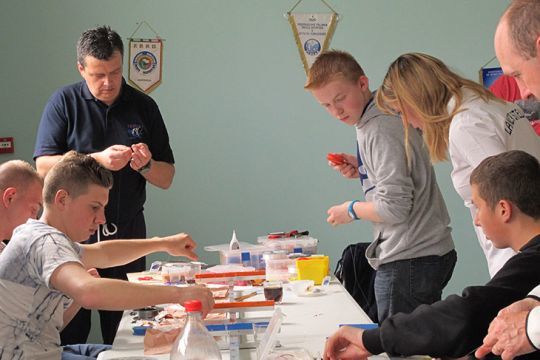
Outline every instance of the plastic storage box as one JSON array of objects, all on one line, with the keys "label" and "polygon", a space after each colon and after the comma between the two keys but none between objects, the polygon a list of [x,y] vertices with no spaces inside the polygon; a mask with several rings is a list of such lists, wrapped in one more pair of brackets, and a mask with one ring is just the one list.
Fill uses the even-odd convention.
[{"label": "plastic storage box", "polygon": [[195,283],[195,275],[201,273],[201,263],[195,262],[171,262],[165,263],[161,266],[161,275],[164,283],[168,284],[191,283]]},{"label": "plastic storage box", "polygon": [[285,250],[287,253],[300,252],[306,255],[312,255],[317,253],[317,249],[318,239],[309,236],[293,237],[289,237],[273,239],[269,239],[268,236],[261,236],[257,238],[258,243],[262,244],[262,245],[271,250]]},{"label": "plastic storage box", "polygon": [[270,281],[274,281],[278,280],[282,281],[286,281],[289,279],[289,275],[288,268],[295,263],[296,260],[288,258],[286,252],[282,250],[280,251],[276,251],[272,253],[265,253],[264,257],[265,265],[266,280]]},{"label": "plastic storage box", "polygon": [[[220,264],[224,265],[231,264],[235,264],[254,267],[256,269],[265,269],[265,264],[263,258],[263,253],[269,250],[271,250],[262,245],[258,245],[242,242],[240,242],[240,249],[236,250],[229,250],[229,244],[214,245],[203,247],[207,251],[219,251],[220,255]],[[250,260],[247,260],[248,256]]]}]

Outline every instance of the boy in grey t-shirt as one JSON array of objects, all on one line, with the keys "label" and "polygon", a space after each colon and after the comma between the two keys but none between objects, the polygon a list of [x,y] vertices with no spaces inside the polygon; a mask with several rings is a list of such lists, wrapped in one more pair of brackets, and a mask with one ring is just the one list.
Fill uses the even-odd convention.
[{"label": "boy in grey t-shirt", "polygon": [[103,268],[123,264],[155,251],[165,251],[172,255],[195,259],[197,255],[193,251],[196,245],[189,235],[183,233],[167,237],[125,241],[117,240],[88,245],[78,244],[85,240],[105,222],[104,211],[112,181],[112,174],[89,156],[70,151],[56,164],[46,178],[44,188],[44,213],[40,220],[31,220],[17,228],[10,242],[0,257],[0,287],[7,296],[0,297],[0,353],[2,357],[17,359],[59,359],[63,357],[59,334],[60,329],[71,320],[64,316],[64,308],[71,303],[71,299],[85,308],[112,310],[124,310],[162,303],[181,303],[190,299],[200,299],[205,313],[213,306],[212,295],[208,289],[198,286],[186,288],[134,284],[119,280],[93,277],[85,270],[92,267]]}]

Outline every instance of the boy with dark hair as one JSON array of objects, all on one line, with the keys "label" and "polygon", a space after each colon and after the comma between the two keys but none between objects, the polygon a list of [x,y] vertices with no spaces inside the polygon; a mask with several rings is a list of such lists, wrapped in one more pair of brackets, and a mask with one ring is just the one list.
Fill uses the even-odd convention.
[{"label": "boy with dark hair", "polygon": [[362,219],[372,222],[374,229],[374,240],[366,250],[367,260],[376,271],[374,287],[379,322],[398,312],[410,312],[421,304],[430,304],[440,299],[444,288],[451,277],[456,261],[456,255],[449,225],[450,221],[444,201],[436,182],[435,174],[419,134],[411,129],[412,140],[408,149],[411,162],[407,162],[403,125],[399,117],[382,113],[375,105],[368,80],[362,68],[349,53],[334,50],[321,53],[310,69],[305,87],[331,115],[347,125],[356,127],[357,155],[340,154],[344,160],[341,164],[330,162],[331,166],[347,178],[359,178],[366,201],[351,200],[331,207],[328,211],[328,222],[335,226]]},{"label": "boy with dark hair", "polygon": [[[509,247],[517,252],[485,286],[473,286],[465,288],[461,296],[453,295],[431,305],[421,305],[411,314],[398,314],[383,321],[378,329],[364,331],[344,326],[330,337],[326,345],[324,359],[366,358],[372,354],[385,353],[402,356],[426,354],[436,357],[459,357],[468,354],[480,345],[490,322],[502,308],[526,296],[540,281],[538,266],[540,262],[540,194],[537,190],[540,186],[540,165],[534,157],[522,151],[510,151],[486,158],[481,162],[471,175],[472,199],[477,208],[475,224],[480,227],[497,248]],[[538,359],[539,353],[529,354],[529,359]]]},{"label": "boy with dark hair", "polygon": [[105,222],[104,211],[112,184],[112,173],[100,165],[92,157],[74,152],[68,152],[51,170],[45,179],[44,192],[44,212],[40,220],[31,220],[16,229],[9,244],[0,258],[0,286],[9,296],[0,297],[0,354],[8,358],[68,359],[68,354],[62,354],[59,333],[62,327],[70,321],[65,315],[64,309],[73,301],[88,309],[124,310],[164,303],[181,303],[190,299],[200,299],[205,313],[214,305],[209,289],[197,286],[184,288],[135,284],[120,280],[93,277],[85,270],[92,267],[99,268],[121,265],[152,252],[165,251],[174,256],[183,256],[196,259],[194,251],[196,245],[189,235],[183,233],[167,237],[136,240],[114,240],[85,245],[79,244],[96,231],[99,225]]}]

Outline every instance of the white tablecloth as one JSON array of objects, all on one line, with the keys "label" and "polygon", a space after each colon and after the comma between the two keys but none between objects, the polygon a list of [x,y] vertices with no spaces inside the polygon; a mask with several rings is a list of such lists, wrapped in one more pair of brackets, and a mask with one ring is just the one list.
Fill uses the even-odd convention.
[{"label": "white tablecloth", "polygon": [[[354,300],[338,282],[332,282],[322,294],[316,296],[298,297],[288,290],[284,288],[283,304],[277,305],[285,315],[280,332],[277,337],[283,348],[304,348],[315,358],[319,359],[322,355],[326,338],[337,329],[340,324],[361,323],[372,323],[369,318]],[[158,359],[169,360],[169,354],[161,355],[143,356],[143,336],[132,336],[132,316],[126,311],[120,325],[112,350],[101,353],[97,360],[107,360],[127,358],[131,360],[144,359]],[[256,350],[241,350],[241,359],[256,359]],[[251,314],[255,316],[272,316],[269,312],[259,312]],[[384,355],[370,357],[372,359],[389,359]],[[228,351],[223,351],[223,360],[229,359]],[[262,295],[258,295],[249,300],[262,299]]]}]

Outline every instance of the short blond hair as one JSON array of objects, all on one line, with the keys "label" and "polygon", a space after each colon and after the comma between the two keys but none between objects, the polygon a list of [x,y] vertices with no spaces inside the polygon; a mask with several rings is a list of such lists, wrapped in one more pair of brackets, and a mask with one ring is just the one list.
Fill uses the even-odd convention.
[{"label": "short blond hair", "polygon": [[34,167],[27,162],[22,160],[10,160],[0,165],[0,192],[10,187],[16,188],[22,193],[32,185],[35,183],[43,184],[43,180],[34,168]]},{"label": "short blond hair", "polygon": [[[395,108],[402,109],[406,106],[416,113],[423,124],[423,136],[433,162],[448,160],[449,131],[450,124],[454,116],[461,111],[462,100],[462,87],[467,88],[486,101],[491,100],[500,101],[494,95],[479,84],[464,78],[452,71],[440,60],[430,55],[419,53],[410,53],[399,56],[390,66],[387,73],[376,95],[376,103],[379,108],[388,113],[395,114]],[[405,137],[406,149],[408,149],[408,128],[409,122],[406,116],[401,114],[405,129]],[[455,98],[455,107],[449,111],[447,106],[451,97]]]},{"label": "short blond hair", "polygon": [[87,193],[89,185],[96,185],[110,189],[113,184],[113,178],[112,173],[97,162],[93,157],[73,151],[70,151],[62,157],[60,161],[53,166],[45,178],[44,191],[44,204],[53,204],[57,192],[60,190],[65,190],[74,198]]},{"label": "short blond hair", "polygon": [[308,77],[304,89],[309,90],[319,88],[336,79],[344,79],[348,81],[355,82],[359,79],[360,76],[366,76],[362,68],[354,58],[353,56],[346,52],[337,50],[330,50],[322,53],[315,60],[308,72]]}]

